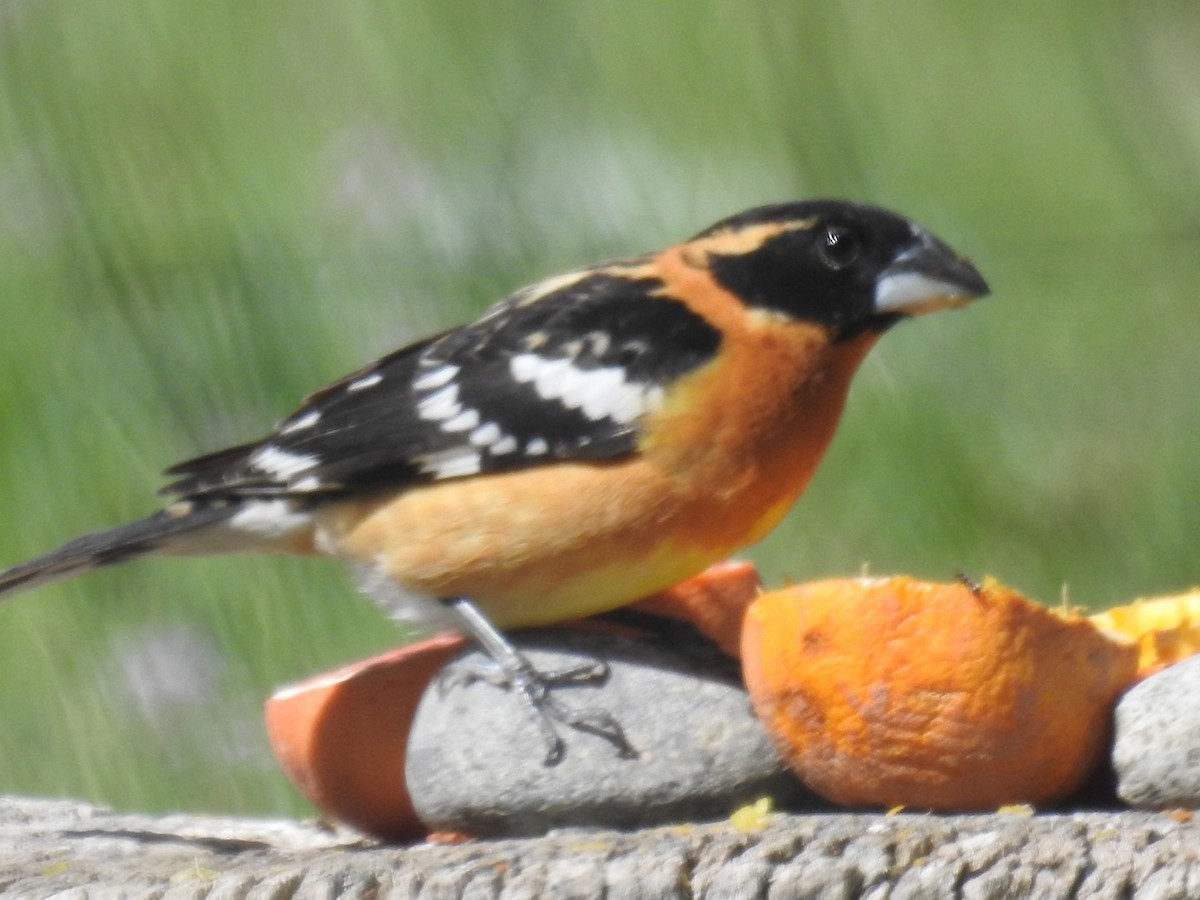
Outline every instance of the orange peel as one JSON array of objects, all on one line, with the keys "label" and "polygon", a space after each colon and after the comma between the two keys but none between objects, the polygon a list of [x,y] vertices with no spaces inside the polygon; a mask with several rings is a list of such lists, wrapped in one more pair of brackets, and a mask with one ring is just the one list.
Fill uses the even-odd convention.
[{"label": "orange peel", "polygon": [[265,719],[272,748],[286,775],[312,803],[330,817],[384,840],[400,842],[422,838],[426,830],[415,813],[405,780],[405,757],[410,727],[425,688],[442,666],[465,647],[465,638],[446,633],[364,660],[280,689],[265,703]]},{"label": "orange peel", "polygon": [[1044,804],[1069,795],[1090,776],[1106,751],[1114,701],[1135,678],[1138,650],[1131,640],[1106,634],[1081,616],[1053,612],[992,581],[974,588],[965,584],[936,584],[901,577],[824,580],[760,595],[747,613],[742,643],[743,668],[754,706],[788,765],[816,792],[839,805],[970,811],[1023,803]]}]

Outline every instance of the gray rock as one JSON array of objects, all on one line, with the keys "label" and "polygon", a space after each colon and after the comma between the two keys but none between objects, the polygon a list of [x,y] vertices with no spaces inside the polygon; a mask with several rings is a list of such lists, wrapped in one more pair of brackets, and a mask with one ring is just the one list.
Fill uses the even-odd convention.
[{"label": "gray rock", "polygon": [[558,701],[586,711],[607,711],[617,719],[639,757],[622,759],[610,742],[589,732],[560,728],[567,750],[558,765],[546,765],[546,743],[532,714],[518,697],[490,683],[460,679],[463,665],[470,671],[488,665],[480,653],[471,652],[450,665],[443,690],[433,686],[423,699],[412,728],[407,758],[407,783],[417,812],[430,828],[463,831],[482,836],[539,834],[556,827],[600,827],[627,828],[726,816],[736,808],[766,794],[789,806],[809,797],[798,781],[786,771],[752,711],[735,663],[709,649],[584,632],[559,630],[520,633],[513,641],[541,672],[550,672],[601,659],[611,667],[606,683],[555,688]]},{"label": "gray rock", "polygon": [[1147,678],[1125,693],[1116,707],[1113,762],[1117,777],[1117,792],[1121,799],[1135,806],[1156,808],[1200,806],[1200,657],[1191,657]]}]

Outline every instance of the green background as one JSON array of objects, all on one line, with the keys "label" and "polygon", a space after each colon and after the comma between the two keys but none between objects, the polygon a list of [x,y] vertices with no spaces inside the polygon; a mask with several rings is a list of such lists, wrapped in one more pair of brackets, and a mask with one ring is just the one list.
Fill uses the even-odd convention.
[{"label": "green background", "polygon": [[[89,529],[150,513],[161,467],[178,459],[258,435],[309,391],[405,341],[472,316],[513,288],[570,266],[656,248],[749,205],[799,196],[842,195],[891,206],[917,219],[976,260],[996,295],[968,310],[908,323],[884,340],[859,375],[840,434],[811,488],[782,528],[750,552],[771,583],[869,571],[935,578],[992,574],[1042,600],[1100,607],[1200,582],[1200,405],[1196,402],[1200,256],[1200,5],[1189,3],[448,3],[30,0],[0,4],[0,559],[14,562]],[[337,566],[315,560],[231,559],[141,563],[19,597],[0,609],[0,792],[83,796],[126,808],[301,812],[305,807],[274,767],[261,726],[260,702],[276,685],[395,644],[399,638]]]}]

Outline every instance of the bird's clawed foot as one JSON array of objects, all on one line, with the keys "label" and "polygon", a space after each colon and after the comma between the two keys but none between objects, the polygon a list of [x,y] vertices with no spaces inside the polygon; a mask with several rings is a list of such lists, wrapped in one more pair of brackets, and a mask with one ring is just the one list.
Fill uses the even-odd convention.
[{"label": "bird's clawed foot", "polygon": [[559,732],[561,726],[595,735],[611,744],[621,758],[634,759],[638,755],[617,720],[606,711],[575,708],[559,701],[553,692],[559,688],[584,685],[602,685],[609,676],[609,666],[601,660],[589,660],[557,671],[541,672],[495,628],[470,601],[462,597],[442,601],[456,613],[466,630],[492,660],[493,665],[461,664],[439,678],[439,690],[480,680],[512,690],[518,694],[537,719],[547,749],[544,761],[547,766],[561,762],[565,754],[565,743]]}]

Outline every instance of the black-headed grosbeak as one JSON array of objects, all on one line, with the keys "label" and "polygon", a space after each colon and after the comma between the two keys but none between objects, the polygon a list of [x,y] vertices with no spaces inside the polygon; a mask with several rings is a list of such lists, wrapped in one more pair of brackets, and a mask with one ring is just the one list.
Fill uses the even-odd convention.
[{"label": "black-headed grosbeak", "polygon": [[974,266],[919,225],[880,208],[828,200],[774,204],[735,215],[662,252],[582,268],[538,282],[503,299],[475,322],[408,345],[312,395],[263,439],[193,459],[167,470],[178,479],[162,490],[177,499],[145,520],[87,535],[0,574],[0,595],[144,555],[263,551],[329,555],[356,565],[364,587],[392,617],[427,629],[458,628],[480,640],[533,705],[578,727],[611,732],[609,720],[565,713],[496,629],[556,622],[611,610],[687,577],[768,533],[802,492],[835,430],[854,370],[880,335],[902,318],[983,296],[989,288]]}]

